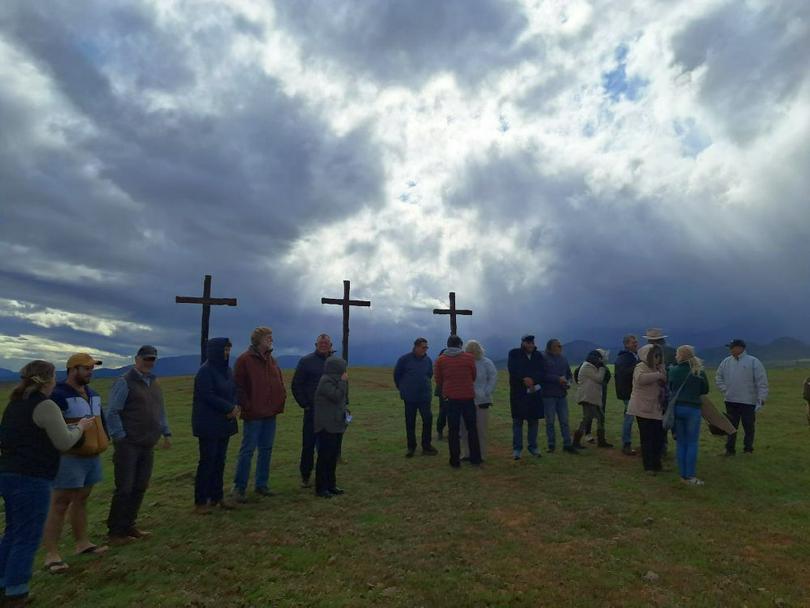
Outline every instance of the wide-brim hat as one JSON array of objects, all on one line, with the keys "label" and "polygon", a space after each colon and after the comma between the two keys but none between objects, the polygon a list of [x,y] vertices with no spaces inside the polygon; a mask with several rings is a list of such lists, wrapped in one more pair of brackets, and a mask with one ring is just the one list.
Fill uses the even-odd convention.
[{"label": "wide-brim hat", "polygon": [[663,334],[663,331],[659,328],[649,328],[646,332],[642,337],[647,340],[655,340],[664,339],[668,337],[667,335]]}]

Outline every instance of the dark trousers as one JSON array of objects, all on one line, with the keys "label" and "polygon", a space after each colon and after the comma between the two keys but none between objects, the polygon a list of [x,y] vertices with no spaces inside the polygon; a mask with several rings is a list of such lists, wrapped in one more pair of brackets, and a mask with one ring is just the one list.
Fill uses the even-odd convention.
[{"label": "dark trousers", "polygon": [[405,416],[407,443],[407,449],[412,452],[417,446],[415,429],[417,412],[420,414],[422,422],[421,445],[422,449],[431,447],[432,422],[431,401],[419,402],[405,401]]},{"label": "dark trousers", "polygon": [[199,460],[195,480],[195,505],[213,504],[222,501],[224,495],[223,488],[224,469],[229,441],[229,437],[199,437]]},{"label": "dark trousers", "polygon": [[460,426],[462,417],[468,432],[470,463],[475,464],[481,464],[481,457],[476,415],[476,408],[473,400],[457,400],[447,399],[446,404],[448,427],[448,440],[450,456],[450,464],[456,466],[460,464]]},{"label": "dark trousers", "polygon": [[438,434],[442,435],[447,424],[447,413],[446,400],[439,396],[439,411],[437,417],[437,422],[436,429]]},{"label": "dark trousers", "polygon": [[[727,415],[736,430],[741,422],[744,430],[744,450],[752,453],[755,434],[755,428],[756,414],[754,405],[725,401]],[[737,432],[728,436],[726,444],[726,451],[732,453],[736,452],[736,446]]]},{"label": "dark trousers", "polygon": [[314,408],[305,408],[302,425],[302,446],[299,469],[302,479],[309,479],[313,469],[316,438],[314,430]]},{"label": "dark trousers", "polygon": [[318,443],[318,450],[317,463],[315,468],[316,482],[315,484],[316,492],[324,492],[336,487],[336,468],[338,457],[339,439],[343,433],[330,433],[326,431],[320,431],[317,433]]},{"label": "dark trousers", "polygon": [[124,440],[115,443],[113,459],[115,486],[107,522],[109,534],[123,536],[134,527],[142,502],[152,474],[154,447],[136,445]]},{"label": "dark trousers", "polygon": [[643,465],[645,471],[660,471],[662,468],[661,462],[662,458],[662,447],[664,439],[664,431],[661,420],[644,418],[636,416],[640,436]]}]

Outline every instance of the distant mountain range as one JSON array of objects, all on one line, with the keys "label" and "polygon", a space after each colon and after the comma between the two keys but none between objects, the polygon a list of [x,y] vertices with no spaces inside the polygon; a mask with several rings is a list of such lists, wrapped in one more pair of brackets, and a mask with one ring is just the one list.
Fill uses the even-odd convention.
[{"label": "distant mountain range", "polygon": [[[810,362],[810,346],[799,340],[788,337],[783,337],[766,344],[749,343],[747,351],[767,364],[774,365],[795,365],[801,361]],[[199,355],[183,355],[182,356],[159,358],[156,364],[155,373],[162,377],[192,375],[199,369]],[[589,352],[600,346],[588,341],[577,340],[563,344],[564,354],[573,365],[584,360]],[[721,346],[699,349],[698,354],[705,362],[707,366],[716,367],[728,354],[728,348]],[[131,365],[118,368],[102,368],[95,371],[94,376],[98,378],[117,377],[129,371]],[[277,360],[282,369],[294,369],[301,355],[281,355]],[[19,373],[11,370],[0,368],[0,383],[19,380]],[[499,359],[494,362],[499,369],[506,369],[507,359]],[[393,367],[394,361],[377,361],[376,365]],[[64,379],[65,371],[61,370],[57,372],[58,379]],[[611,350],[609,360],[614,361],[617,352]]]}]

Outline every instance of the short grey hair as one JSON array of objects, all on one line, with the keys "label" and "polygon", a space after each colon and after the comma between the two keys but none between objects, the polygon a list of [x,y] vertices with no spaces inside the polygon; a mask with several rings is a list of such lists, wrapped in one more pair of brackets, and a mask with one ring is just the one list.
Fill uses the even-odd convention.
[{"label": "short grey hair", "polygon": [[638,340],[637,336],[633,334],[628,334],[623,337],[623,344],[626,348],[630,341],[634,340]]}]

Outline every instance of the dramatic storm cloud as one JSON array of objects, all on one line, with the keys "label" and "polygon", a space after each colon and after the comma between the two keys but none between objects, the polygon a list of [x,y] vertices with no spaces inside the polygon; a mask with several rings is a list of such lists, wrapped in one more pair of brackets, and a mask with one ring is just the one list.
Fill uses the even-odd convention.
[{"label": "dramatic storm cloud", "polygon": [[613,348],[620,333],[662,325],[676,337],[713,344],[733,334],[763,340],[785,334],[810,339],[805,317],[810,294],[810,71],[810,5],[803,1],[628,2],[519,0],[228,2],[37,2],[6,0],[0,7],[0,366],[14,368],[34,356],[60,361],[80,347],[104,355],[106,364],[124,364],[139,343],[155,343],[164,355],[194,353],[198,347],[199,307],[174,305],[174,295],[199,295],[203,274],[214,275],[214,296],[239,298],[239,307],[214,309],[212,334],[231,336],[240,348],[254,325],[273,325],[279,353],[302,353],[322,330],[339,340],[339,309],[320,305],[320,296],[340,297],[344,277],[352,280],[353,296],[372,299],[372,308],[353,311],[352,337],[356,362],[385,362],[419,333],[443,341],[448,318],[430,315],[452,289],[475,314],[460,321],[462,335],[503,350],[528,329],[544,337],[593,339]]}]

